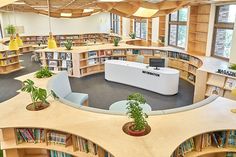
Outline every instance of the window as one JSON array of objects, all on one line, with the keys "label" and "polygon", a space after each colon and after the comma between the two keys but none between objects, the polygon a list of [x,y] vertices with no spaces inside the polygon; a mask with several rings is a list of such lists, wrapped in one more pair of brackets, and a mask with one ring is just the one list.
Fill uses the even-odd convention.
[{"label": "window", "polygon": [[186,44],[187,28],[187,16],[188,10],[187,8],[183,8],[181,9],[171,14],[170,13],[169,20],[169,42],[168,40],[169,45],[179,47],[184,48]]},{"label": "window", "polygon": [[215,56],[224,58],[228,59],[230,55],[231,44],[232,42],[233,31],[236,15],[236,5],[223,5],[221,6],[217,6],[216,11],[216,15],[214,27],[214,39],[212,47],[212,55]]},{"label": "window", "polygon": [[3,37],[2,29],[1,24],[0,22],[0,39],[4,38]]},{"label": "window", "polygon": [[116,15],[117,14],[110,13],[111,28],[111,32],[113,33],[120,34],[120,16]]},{"label": "window", "polygon": [[134,22],[134,31],[136,35],[137,38],[146,39],[147,31],[147,20],[137,20],[137,18]]}]

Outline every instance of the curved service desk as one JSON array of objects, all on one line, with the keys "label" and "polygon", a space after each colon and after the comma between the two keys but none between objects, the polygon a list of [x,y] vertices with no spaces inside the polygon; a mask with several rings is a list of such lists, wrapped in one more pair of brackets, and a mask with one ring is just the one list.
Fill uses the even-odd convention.
[{"label": "curved service desk", "polygon": [[105,79],[109,81],[116,82],[133,86],[148,90],[165,95],[173,95],[177,93],[178,93],[179,77],[179,71],[175,69],[169,68],[160,68],[160,70],[156,70],[152,67],[148,67],[148,65],[146,64],[127,61],[115,60],[107,60],[105,63]]}]

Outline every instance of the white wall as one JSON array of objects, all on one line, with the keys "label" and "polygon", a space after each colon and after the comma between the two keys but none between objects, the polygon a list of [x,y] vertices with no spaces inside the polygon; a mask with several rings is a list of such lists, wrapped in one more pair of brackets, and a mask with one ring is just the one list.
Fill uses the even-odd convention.
[{"label": "white wall", "polygon": [[[232,40],[232,44],[231,49],[230,58],[229,62],[235,64],[236,64],[236,23],[235,21],[234,27],[234,31]],[[236,19],[235,20],[236,22]]]},{"label": "white wall", "polygon": [[[95,15],[87,17],[73,19],[59,18],[51,18],[52,28],[52,30],[53,34],[69,34],[99,32],[105,32],[109,33],[110,27],[110,14],[108,13],[100,13]],[[22,35],[47,35],[49,32],[48,16],[32,13],[17,13],[15,14],[16,20],[16,25],[19,26],[24,26],[24,34]],[[5,28],[9,23],[11,24],[15,24],[14,15],[11,13],[3,13],[3,27]]]}]

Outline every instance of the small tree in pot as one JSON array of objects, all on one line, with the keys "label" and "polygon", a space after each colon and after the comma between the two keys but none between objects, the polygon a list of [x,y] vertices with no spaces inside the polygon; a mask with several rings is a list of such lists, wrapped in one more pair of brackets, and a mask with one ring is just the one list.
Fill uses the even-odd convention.
[{"label": "small tree in pot", "polygon": [[117,37],[115,37],[113,42],[114,44],[114,46],[118,46],[119,44],[120,39]]},{"label": "small tree in pot", "polygon": [[67,50],[72,50],[73,43],[72,40],[66,40],[66,42],[64,44]]},{"label": "small tree in pot", "polygon": [[148,118],[148,116],[147,114],[143,112],[143,110],[140,106],[140,104],[145,104],[146,102],[145,98],[139,93],[135,93],[133,94],[128,96],[127,101],[128,99],[127,108],[127,115],[130,116],[128,117],[133,119],[133,120],[128,127],[128,134],[135,136],[142,136],[145,134],[146,128],[148,125],[146,118]]},{"label": "small tree in pot", "polygon": [[47,99],[49,96],[53,96],[54,99],[58,98],[52,90],[49,94],[48,94],[46,89],[40,88],[35,86],[33,81],[29,79],[28,79],[24,81],[21,90],[22,91],[29,93],[31,97],[32,103],[27,106],[26,109],[32,111],[36,111],[44,109],[48,107],[49,106],[49,102],[48,104]]}]

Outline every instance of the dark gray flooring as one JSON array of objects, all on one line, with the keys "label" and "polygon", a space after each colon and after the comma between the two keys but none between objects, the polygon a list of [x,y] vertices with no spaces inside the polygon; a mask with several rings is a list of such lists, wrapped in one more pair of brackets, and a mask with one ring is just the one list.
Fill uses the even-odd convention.
[{"label": "dark gray flooring", "polygon": [[10,74],[4,75],[0,75],[0,102],[2,102],[11,98],[18,94],[16,91],[20,89],[21,87],[22,86],[20,81],[13,79],[16,77],[30,73],[35,71],[39,69],[40,68],[39,64],[32,62],[31,62],[30,58],[32,54],[33,53],[28,53],[21,56],[20,57],[21,61],[22,60],[24,61],[20,64],[25,67],[25,68],[21,70]]},{"label": "dark gray flooring", "polygon": [[[148,91],[141,89],[129,86],[116,83],[109,82],[104,79],[104,74],[103,73],[81,78],[70,78],[71,85],[73,91],[77,92],[81,92],[89,94],[89,102],[90,106],[103,109],[108,109],[112,103],[117,101],[126,99],[128,95],[137,92],[143,94],[146,99],[148,104],[150,104],[153,110],[157,110],[174,108],[187,105],[192,104],[194,88],[191,84],[183,80],[180,80],[179,93],[173,96],[165,96]],[[22,70],[11,74],[5,75],[0,75],[0,103],[11,98],[19,93],[15,92],[21,88],[21,82],[13,79],[16,77],[33,72],[39,69],[39,64],[30,61],[31,52],[20,57],[20,58],[25,61],[21,64],[26,68]]]},{"label": "dark gray flooring", "polygon": [[78,79],[79,78],[71,78],[70,80],[72,88],[72,90],[78,92],[87,93],[89,96],[89,104],[91,107],[95,107],[103,109],[108,109],[111,104],[117,101],[124,100],[128,97],[127,96],[135,92],[138,92],[144,95],[145,99],[146,99],[148,104],[152,107],[152,110],[160,110],[174,108],[189,105],[193,103],[193,97],[194,89],[193,85],[184,80],[180,79],[179,90],[178,94],[171,96],[167,96],[161,95],[156,93],[141,89],[125,85],[111,82],[105,80],[104,78],[104,74],[102,73],[98,74]]}]

